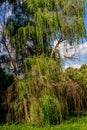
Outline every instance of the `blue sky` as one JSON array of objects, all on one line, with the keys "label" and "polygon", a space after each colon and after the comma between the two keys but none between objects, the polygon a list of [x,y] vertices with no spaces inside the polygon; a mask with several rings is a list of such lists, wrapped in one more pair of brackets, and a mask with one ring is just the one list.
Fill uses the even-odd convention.
[{"label": "blue sky", "polygon": [[[86,32],[86,37],[87,37],[87,2],[84,2],[84,11],[85,9],[84,21]],[[87,42],[87,38],[86,38],[84,38],[84,42]]]}]

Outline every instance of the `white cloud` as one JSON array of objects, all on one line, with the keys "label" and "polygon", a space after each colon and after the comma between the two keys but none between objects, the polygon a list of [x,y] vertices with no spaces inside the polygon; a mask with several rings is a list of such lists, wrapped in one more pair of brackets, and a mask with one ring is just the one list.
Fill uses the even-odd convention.
[{"label": "white cloud", "polygon": [[[69,45],[70,44],[66,42],[68,41],[65,41],[61,43],[57,49],[58,50],[60,51],[60,55],[63,61],[63,65],[65,69],[66,68],[70,66],[75,68],[79,68],[82,64],[87,64],[87,42],[80,44],[76,44],[76,42],[73,46]],[[55,41],[55,45],[56,43],[58,41]]]}]

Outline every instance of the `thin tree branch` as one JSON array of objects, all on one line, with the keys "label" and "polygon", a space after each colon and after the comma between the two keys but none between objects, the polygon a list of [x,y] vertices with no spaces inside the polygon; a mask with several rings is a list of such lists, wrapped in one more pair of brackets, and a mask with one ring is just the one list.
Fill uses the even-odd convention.
[{"label": "thin tree branch", "polygon": [[54,53],[55,53],[56,48],[58,47],[61,42],[63,42],[63,39],[59,39],[58,41],[57,39],[57,42],[53,49],[52,50],[50,57],[52,58]]}]

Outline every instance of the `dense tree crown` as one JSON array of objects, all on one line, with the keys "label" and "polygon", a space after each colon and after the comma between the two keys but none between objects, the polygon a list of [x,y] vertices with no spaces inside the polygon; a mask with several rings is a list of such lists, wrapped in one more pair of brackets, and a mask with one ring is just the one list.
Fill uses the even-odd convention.
[{"label": "dense tree crown", "polygon": [[[84,1],[82,0],[40,0],[23,0],[21,4],[20,3],[20,1],[15,4],[14,1],[14,9],[13,9],[15,16],[16,14],[16,18],[15,20],[11,19],[11,21],[8,25],[8,29],[10,34],[11,39],[11,43],[16,44],[17,47],[21,49],[22,47],[22,50],[25,45],[26,41],[32,39],[34,43],[34,45],[35,53],[40,54],[43,52],[47,53],[48,52],[49,54],[50,48],[50,42],[51,38],[56,36],[57,33],[58,38],[63,37],[63,38],[69,40],[71,44],[73,41],[77,41],[81,38],[85,36],[84,19]],[[18,13],[18,9],[20,5],[20,11]]]}]

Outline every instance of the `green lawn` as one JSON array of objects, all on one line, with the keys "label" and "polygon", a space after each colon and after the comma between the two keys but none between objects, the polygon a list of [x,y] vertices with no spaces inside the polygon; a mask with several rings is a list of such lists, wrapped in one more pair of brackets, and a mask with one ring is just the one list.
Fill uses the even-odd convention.
[{"label": "green lawn", "polygon": [[37,127],[31,126],[27,124],[15,125],[16,124],[8,125],[2,125],[0,126],[0,130],[87,130],[87,117],[82,117],[78,119],[74,118],[70,119],[69,121],[65,121],[65,122],[59,125],[55,126],[51,126]]}]

